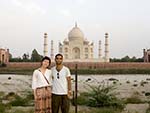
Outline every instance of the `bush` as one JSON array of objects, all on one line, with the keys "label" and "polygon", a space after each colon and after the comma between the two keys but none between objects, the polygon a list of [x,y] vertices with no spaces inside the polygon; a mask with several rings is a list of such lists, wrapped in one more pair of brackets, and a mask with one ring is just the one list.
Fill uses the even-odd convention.
[{"label": "bush", "polygon": [[8,109],[11,109],[11,106],[8,104],[3,104],[1,100],[0,102],[0,113],[6,113],[7,108]]},{"label": "bush", "polygon": [[92,90],[91,91],[89,94],[90,97],[89,102],[89,106],[96,107],[103,107],[108,106],[108,107],[110,106],[122,108],[124,107],[123,102],[122,102],[118,99],[115,97],[115,93],[111,92],[115,89],[114,86],[106,86],[99,84],[101,85],[96,86],[98,87],[94,86],[91,86],[89,85]]},{"label": "bush", "polygon": [[11,100],[15,99],[16,95],[14,92],[10,92],[3,98],[7,100]]},{"label": "bush", "polygon": [[16,96],[15,100],[12,101],[8,104],[11,104],[13,106],[26,106],[28,102],[29,101],[25,99],[20,97],[21,96]]},{"label": "bush", "polygon": [[120,113],[121,111],[122,110],[111,107],[103,107],[105,108],[100,108],[96,110],[93,110],[93,113]]},{"label": "bush", "polygon": [[78,97],[78,101],[77,103],[81,105],[85,105],[93,107],[113,107],[117,108],[122,109],[124,108],[124,104],[123,101],[120,100],[115,97],[115,93],[111,92],[115,89],[114,86],[106,86],[102,84],[97,85],[99,86],[95,86],[87,85],[91,88],[90,89],[87,93],[80,93],[82,94]]},{"label": "bush", "polygon": [[132,96],[126,99],[125,103],[130,103],[134,104],[143,103],[143,101],[141,100],[139,92],[134,92]]},{"label": "bush", "polygon": [[[89,94],[86,92],[84,92],[79,95],[81,96],[78,96],[77,100],[77,104],[80,105],[88,105],[88,100]],[[74,101],[73,100],[71,101],[73,105],[76,105]]]},{"label": "bush", "polygon": [[5,113],[5,105],[1,103],[0,104],[0,113]]}]

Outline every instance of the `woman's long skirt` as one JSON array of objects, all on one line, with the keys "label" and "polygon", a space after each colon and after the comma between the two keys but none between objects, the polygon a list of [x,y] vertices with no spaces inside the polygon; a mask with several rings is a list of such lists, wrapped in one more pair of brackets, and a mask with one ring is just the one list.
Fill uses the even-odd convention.
[{"label": "woman's long skirt", "polygon": [[41,88],[37,88],[36,91],[36,95],[37,97],[35,101],[35,113],[51,113],[51,87],[43,87]]}]

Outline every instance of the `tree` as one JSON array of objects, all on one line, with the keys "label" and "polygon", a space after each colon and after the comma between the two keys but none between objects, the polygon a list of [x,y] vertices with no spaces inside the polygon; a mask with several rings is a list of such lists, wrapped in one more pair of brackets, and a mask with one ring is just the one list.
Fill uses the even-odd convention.
[{"label": "tree", "polygon": [[128,56],[126,56],[122,58],[121,61],[124,62],[129,62],[130,61],[130,57]]},{"label": "tree", "polygon": [[17,58],[12,58],[8,61],[13,62],[22,62],[22,59],[19,57],[15,57]]},{"label": "tree", "polygon": [[39,54],[38,53],[36,49],[35,48],[32,52],[31,57],[31,61],[34,62],[40,62],[42,58],[43,57]]},{"label": "tree", "polygon": [[21,59],[25,62],[29,61],[29,54],[28,53],[24,53],[22,57],[24,59]]},{"label": "tree", "polygon": [[110,62],[144,62],[143,59],[144,58],[136,58],[134,55],[131,59],[129,56],[126,56],[122,58],[110,58]]}]

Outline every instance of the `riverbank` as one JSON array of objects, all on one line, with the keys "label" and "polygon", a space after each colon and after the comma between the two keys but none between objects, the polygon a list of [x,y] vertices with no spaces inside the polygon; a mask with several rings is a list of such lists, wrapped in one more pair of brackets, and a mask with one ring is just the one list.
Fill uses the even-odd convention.
[{"label": "riverbank", "polygon": [[[79,95],[80,93],[89,91],[88,88],[88,84],[93,85],[91,86],[96,85],[101,83],[105,85],[113,85],[115,86],[115,90],[113,91],[117,94],[115,95],[122,100],[127,100],[127,103],[125,108],[123,112],[108,112],[111,113],[137,113],[135,112],[142,113],[146,113],[145,111],[148,109],[150,100],[150,96],[147,94],[150,94],[150,88],[149,90],[150,82],[150,76],[148,75],[143,74],[141,75],[106,75],[108,76],[102,75],[93,76],[95,75],[88,75],[84,76],[80,75],[78,77],[78,87]],[[32,76],[21,75],[5,74],[6,75],[2,74],[0,76],[0,86],[1,92],[0,90],[0,95],[5,95],[2,97],[6,97],[0,102],[7,102],[6,99],[6,98],[9,93],[11,97],[13,95],[11,94],[16,94],[22,97],[23,98],[27,96],[29,91],[31,95],[31,91],[32,93],[31,84]],[[19,113],[18,111],[20,111],[20,113],[25,113],[24,110],[24,108],[26,108],[30,107],[32,112],[29,113],[33,113],[33,108],[34,110],[33,103],[33,99],[30,103],[30,106],[26,106],[20,107],[12,107],[12,110],[16,110],[17,113]],[[84,113],[86,110],[86,113],[90,113],[91,108],[87,107],[86,106],[84,110],[82,105],[82,111],[78,113]],[[72,79],[72,89],[74,92],[75,85],[75,81],[74,83],[75,77],[73,74]],[[93,111],[93,113],[105,113],[103,112],[99,112],[102,108],[97,109],[100,110],[97,112]],[[20,100],[16,102],[16,103],[20,105]],[[8,112],[11,113],[15,113],[13,112]],[[79,110],[81,110],[80,107]],[[28,112],[30,111],[25,111]]]},{"label": "riverbank", "polygon": [[[138,62],[112,62],[108,63],[100,62],[64,62],[64,65],[70,68],[71,69],[71,73],[74,74],[75,72],[75,68],[77,64],[78,74],[150,74],[150,63]],[[0,67],[0,74],[19,74],[28,75],[32,75],[33,71],[40,66],[40,62],[8,62],[10,63],[6,64],[6,67]],[[52,62],[51,66],[52,68],[55,64],[56,63]]]},{"label": "riverbank", "polygon": [[[78,74],[83,74],[81,75],[90,74],[150,74],[150,69],[146,68],[127,68],[123,69],[115,68],[117,69],[107,68],[109,69],[105,68],[101,68],[103,69],[79,69],[77,70]],[[34,70],[35,69],[36,69],[35,67],[25,68],[27,67],[23,68],[25,67],[15,67],[17,68],[11,67],[1,67],[0,70],[0,74],[17,74],[28,75],[32,75],[32,74]],[[71,69],[71,73],[74,74],[75,74],[75,69]]]}]

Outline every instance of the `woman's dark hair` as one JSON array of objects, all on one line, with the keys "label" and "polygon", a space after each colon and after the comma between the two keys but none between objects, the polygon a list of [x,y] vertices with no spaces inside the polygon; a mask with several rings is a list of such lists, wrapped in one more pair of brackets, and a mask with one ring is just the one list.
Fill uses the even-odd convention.
[{"label": "woman's dark hair", "polygon": [[46,56],[42,58],[41,63],[42,66],[42,62],[45,60],[49,60],[49,66],[47,68],[51,65],[51,59],[48,57]]}]

